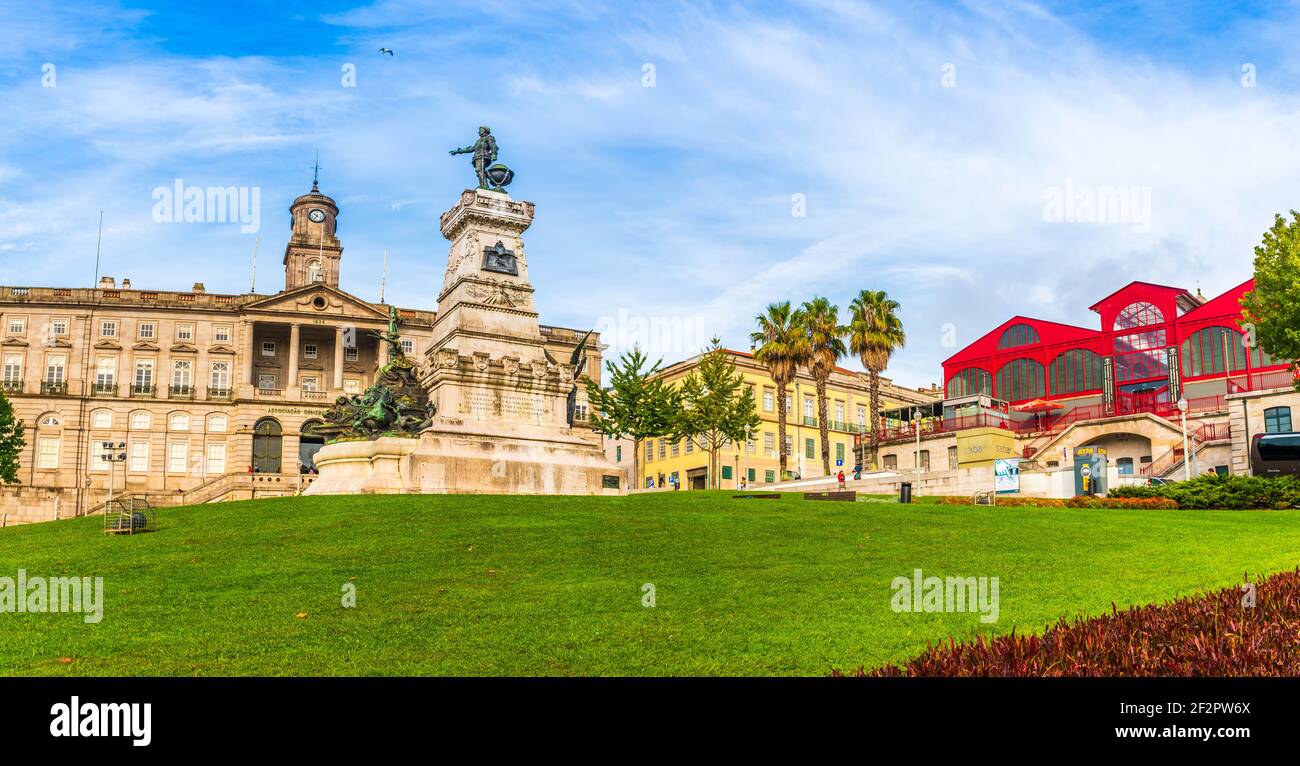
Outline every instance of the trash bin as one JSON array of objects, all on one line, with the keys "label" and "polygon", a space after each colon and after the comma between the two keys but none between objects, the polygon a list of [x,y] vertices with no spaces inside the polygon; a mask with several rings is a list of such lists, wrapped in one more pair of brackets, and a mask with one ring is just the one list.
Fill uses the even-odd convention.
[{"label": "trash bin", "polygon": [[912,501],[912,484],[909,482],[902,482],[900,486],[899,503],[910,504]]}]

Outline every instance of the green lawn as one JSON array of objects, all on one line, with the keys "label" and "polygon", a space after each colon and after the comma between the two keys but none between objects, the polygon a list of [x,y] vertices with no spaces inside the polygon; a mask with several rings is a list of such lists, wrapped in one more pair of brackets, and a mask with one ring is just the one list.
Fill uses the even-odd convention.
[{"label": "green lawn", "polygon": [[[277,499],[163,510],[158,533],[119,538],[104,536],[98,517],[0,530],[0,575],[101,575],[105,581],[103,621],[89,626],[76,614],[0,614],[0,674],[458,674],[820,674],[903,659],[952,634],[962,639],[978,632],[1038,631],[1064,613],[1097,612],[1228,586],[1243,576],[1300,565],[1300,514],[1289,512],[1106,511],[992,508],[833,502],[732,500],[729,493],[682,492],[626,498],[564,498],[396,496]],[[1001,620],[985,627],[975,614],[899,614],[890,610],[891,580],[917,569],[938,576],[998,576]],[[658,606],[642,607],[642,584],[654,583]],[[341,607],[342,587],[356,584],[356,608]]]}]

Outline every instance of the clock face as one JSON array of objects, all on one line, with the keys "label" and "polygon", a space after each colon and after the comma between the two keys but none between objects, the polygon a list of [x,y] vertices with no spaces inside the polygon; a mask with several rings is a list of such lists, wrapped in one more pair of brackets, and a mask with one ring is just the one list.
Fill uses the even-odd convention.
[{"label": "clock face", "polygon": [[319,223],[325,221],[326,215],[324,211],[320,209],[313,209],[309,212],[308,216],[311,221]]}]

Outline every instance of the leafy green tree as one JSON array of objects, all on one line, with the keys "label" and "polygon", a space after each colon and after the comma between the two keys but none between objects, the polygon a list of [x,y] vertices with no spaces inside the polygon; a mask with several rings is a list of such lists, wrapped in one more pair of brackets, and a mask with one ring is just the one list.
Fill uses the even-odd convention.
[{"label": "leafy green tree", "polygon": [[848,353],[843,338],[849,328],[839,325],[838,308],[823,297],[814,297],[811,301],[805,302],[801,308],[801,322],[807,337],[811,360],[810,371],[814,379],[817,400],[822,463],[824,475],[830,476],[830,455],[827,386],[830,375],[834,372],[839,359]]},{"label": "leafy green tree", "polygon": [[[1300,367],[1300,213],[1293,210],[1289,222],[1280,214],[1275,216],[1274,224],[1264,235],[1262,244],[1255,248],[1254,275],[1254,288],[1242,301],[1247,328],[1247,338],[1274,359],[1293,360],[1293,369]],[[1300,379],[1295,385],[1300,388]]]},{"label": "leafy green tree", "polygon": [[811,350],[802,326],[802,316],[798,310],[793,310],[789,301],[770,304],[763,313],[755,316],[759,329],[751,334],[751,341],[757,346],[753,358],[767,368],[776,386],[780,475],[783,480],[787,472],[788,457],[786,436],[788,415],[787,394],[789,385],[795,381],[799,368],[809,363],[811,356]]},{"label": "leafy green tree", "polygon": [[622,355],[617,363],[610,361],[606,363],[610,384],[608,388],[602,388],[587,376],[582,376],[592,410],[590,424],[593,430],[615,439],[630,438],[634,441],[633,472],[633,486],[641,486],[640,464],[642,442],[646,439],[667,435],[672,429],[680,406],[680,396],[676,388],[664,382],[660,375],[662,359],[649,366],[648,359],[637,345],[631,351]]},{"label": "leafy green tree", "polygon": [[859,356],[869,375],[870,439],[871,463],[873,467],[877,459],[880,438],[879,427],[881,411],[880,394],[880,378],[895,350],[904,346],[906,335],[897,312],[900,307],[898,303],[888,297],[885,291],[874,291],[864,290],[850,303],[849,346],[851,351]]},{"label": "leafy green tree", "polygon": [[19,457],[25,445],[23,423],[15,418],[13,407],[6,396],[0,391],[0,480],[8,484],[18,484]]},{"label": "leafy green tree", "polygon": [[674,441],[684,438],[691,439],[709,454],[709,475],[714,489],[720,488],[719,451],[729,444],[740,444],[749,438],[761,422],[756,409],[753,389],[744,380],[729,352],[721,347],[719,339],[714,337],[694,369],[680,385],[681,405],[671,437]]}]

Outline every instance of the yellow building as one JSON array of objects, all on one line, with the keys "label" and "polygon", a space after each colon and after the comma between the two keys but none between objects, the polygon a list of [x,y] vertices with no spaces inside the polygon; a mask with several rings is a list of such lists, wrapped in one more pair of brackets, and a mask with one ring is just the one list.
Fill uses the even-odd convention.
[{"label": "yellow building", "polygon": [[[721,487],[729,489],[737,488],[743,477],[750,488],[779,481],[778,424],[776,386],[766,367],[755,361],[751,353],[728,351],[752,391],[762,423],[746,445],[731,445],[720,452]],[[832,472],[853,469],[855,437],[866,438],[870,417],[869,386],[866,374],[838,367],[828,382],[827,393]],[[787,434],[788,471],[805,479],[823,475],[815,382],[810,374],[803,370],[787,389]],[[659,438],[643,441],[639,488],[672,489],[675,484],[683,489],[702,489],[708,486],[708,452],[687,440],[674,442]],[[940,388],[914,389],[901,387],[881,378],[881,410],[916,404],[931,404],[942,397]],[[666,367],[660,374],[666,381],[679,384],[699,365],[700,355]]]}]

